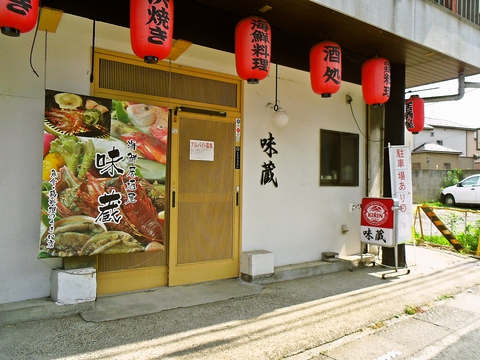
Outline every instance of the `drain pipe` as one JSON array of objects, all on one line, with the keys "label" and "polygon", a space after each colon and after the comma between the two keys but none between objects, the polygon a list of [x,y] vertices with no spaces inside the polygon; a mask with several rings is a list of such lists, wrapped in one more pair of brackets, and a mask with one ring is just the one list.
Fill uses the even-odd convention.
[{"label": "drain pipe", "polygon": [[425,103],[439,102],[450,101],[456,101],[462,99],[465,93],[465,88],[480,88],[480,83],[470,82],[465,82],[465,77],[464,72],[459,72],[458,79],[458,94],[452,95],[437,96],[431,97],[422,98]]}]

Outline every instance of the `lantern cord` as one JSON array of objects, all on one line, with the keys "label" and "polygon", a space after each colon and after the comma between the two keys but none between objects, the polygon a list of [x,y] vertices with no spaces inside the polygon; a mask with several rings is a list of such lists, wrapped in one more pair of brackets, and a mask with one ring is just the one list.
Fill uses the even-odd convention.
[{"label": "lantern cord", "polygon": [[92,43],[92,47],[91,66],[91,70],[90,79],[90,83],[93,83],[94,79],[94,64],[95,46],[95,38],[96,26],[96,22],[97,21],[93,20]]},{"label": "lantern cord", "polygon": [[367,140],[371,142],[383,142],[384,140],[385,139],[376,140],[372,140],[367,137],[363,132],[360,127],[358,123],[355,115],[353,109],[351,102],[351,100],[349,103],[352,115],[356,125],[359,131],[363,137]]},{"label": "lantern cord", "polygon": [[[39,77],[39,75],[33,66],[32,60],[34,48],[36,41],[40,19],[40,17],[41,11],[38,12],[38,17],[36,27],[32,44],[30,54],[30,66],[32,70],[37,77]],[[39,8],[41,9],[41,1],[39,4]]]},{"label": "lantern cord", "polygon": [[276,70],[275,93],[275,98],[274,111],[278,111],[279,110],[278,99],[278,64],[276,64]]}]

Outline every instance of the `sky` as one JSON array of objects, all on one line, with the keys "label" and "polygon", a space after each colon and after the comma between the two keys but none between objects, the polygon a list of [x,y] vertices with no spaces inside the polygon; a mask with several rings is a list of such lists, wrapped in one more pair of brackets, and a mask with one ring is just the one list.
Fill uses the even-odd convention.
[{"label": "sky", "polygon": [[[466,87],[464,96],[461,100],[455,101],[449,101],[433,103],[425,103],[425,117],[447,120],[455,122],[464,125],[480,128],[480,88],[470,88]],[[454,95],[458,94],[458,80],[454,79],[446,82],[431,84],[425,86],[407,89],[406,99],[413,95],[418,95],[423,98],[435,96]],[[475,75],[465,77],[465,82],[480,83],[480,75]],[[410,93],[407,91],[413,91]]]}]

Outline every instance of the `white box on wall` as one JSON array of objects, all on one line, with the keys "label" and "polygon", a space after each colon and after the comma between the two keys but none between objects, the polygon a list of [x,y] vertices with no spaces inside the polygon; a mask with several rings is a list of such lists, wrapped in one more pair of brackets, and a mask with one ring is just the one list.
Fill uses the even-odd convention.
[{"label": "white box on wall", "polygon": [[51,279],[51,299],[59,304],[75,304],[88,301],[94,301],[96,298],[96,268],[83,268],[79,269],[66,270],[56,269],[52,270]]},{"label": "white box on wall", "polygon": [[268,275],[274,273],[274,254],[268,251],[264,250],[258,250],[254,251],[243,252],[241,255],[241,264],[240,269],[242,274],[245,274],[253,277],[260,275]]}]

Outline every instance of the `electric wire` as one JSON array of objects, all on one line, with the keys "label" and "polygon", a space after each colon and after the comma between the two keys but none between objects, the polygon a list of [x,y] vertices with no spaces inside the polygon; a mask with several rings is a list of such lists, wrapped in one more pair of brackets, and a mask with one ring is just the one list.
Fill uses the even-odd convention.
[{"label": "electric wire", "polygon": [[[38,31],[40,19],[40,14],[41,12],[39,11],[36,28],[34,34],[34,36],[30,52],[30,66],[32,70],[37,77],[39,77],[39,75],[33,66],[32,57],[33,59],[33,53],[36,41],[36,39]],[[41,2],[40,4],[40,9],[41,7]]]},{"label": "electric wire", "polygon": [[94,66],[95,48],[95,44],[96,26],[96,22],[97,21],[93,20],[92,40],[92,49],[91,62],[91,66],[90,83],[93,83],[94,79]]},{"label": "electric wire", "polygon": [[367,141],[374,142],[382,142],[385,140],[383,139],[377,140],[373,140],[369,138],[364,133],[361,129],[359,125],[353,110],[353,108],[351,102],[353,101],[349,101],[349,103],[352,115],[355,123],[360,133]]}]

